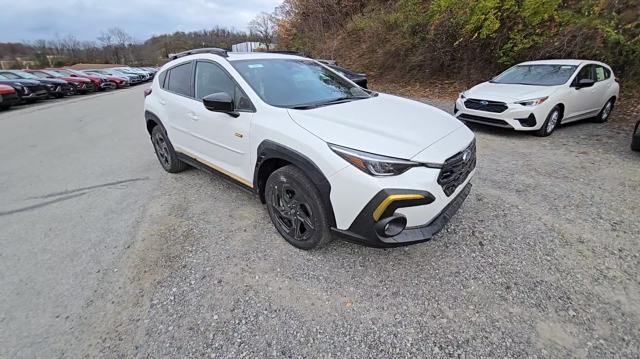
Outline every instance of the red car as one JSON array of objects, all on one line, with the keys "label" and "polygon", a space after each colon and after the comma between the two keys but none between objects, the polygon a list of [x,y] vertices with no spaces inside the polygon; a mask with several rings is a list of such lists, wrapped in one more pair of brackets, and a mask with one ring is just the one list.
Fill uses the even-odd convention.
[{"label": "red car", "polygon": [[102,76],[108,80],[109,81],[115,84],[116,88],[122,88],[126,87],[130,85],[128,79],[127,79],[120,77],[104,74],[95,72],[90,70],[82,71],[82,72],[91,75]]},{"label": "red car", "polygon": [[69,82],[73,84],[76,88],[76,93],[84,94],[90,92],[95,92],[96,88],[93,82],[87,78],[73,77],[67,75],[63,73],[58,73],[57,71],[47,70],[24,70],[35,75],[41,78],[58,78]]},{"label": "red car", "polygon": [[0,84],[0,110],[7,110],[12,106],[20,103],[20,98],[13,87],[6,85]]},{"label": "red car", "polygon": [[76,70],[65,68],[58,69],[48,69],[50,70],[73,77],[85,78],[91,80],[94,84],[98,90],[102,91],[108,89],[112,89],[116,87],[113,83],[109,82],[106,78],[100,76],[87,74],[81,72]]}]

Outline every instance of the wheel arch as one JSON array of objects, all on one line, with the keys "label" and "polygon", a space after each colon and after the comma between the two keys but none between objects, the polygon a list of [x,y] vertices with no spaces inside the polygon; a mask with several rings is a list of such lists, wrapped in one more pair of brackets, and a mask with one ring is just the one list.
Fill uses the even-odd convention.
[{"label": "wheel arch", "polygon": [[166,130],[164,126],[158,117],[153,113],[149,111],[145,111],[145,118],[146,128],[149,135],[151,135],[152,131],[155,126],[161,126],[161,127],[165,132],[166,134]]},{"label": "wheel arch", "polygon": [[329,182],[322,172],[314,162],[306,156],[299,152],[288,147],[269,140],[265,140],[258,146],[257,153],[257,158],[254,173],[253,186],[262,203],[266,203],[265,196],[265,186],[268,176],[279,168],[288,165],[293,165],[301,169],[311,180],[318,190],[322,201],[328,212],[328,219],[331,227],[336,227],[335,216],[330,198],[331,186]]},{"label": "wheel arch", "polygon": [[561,121],[564,117],[565,113],[565,107],[564,103],[560,102],[561,103],[556,104],[556,106],[554,106],[554,108],[557,107],[560,109],[560,119]]}]

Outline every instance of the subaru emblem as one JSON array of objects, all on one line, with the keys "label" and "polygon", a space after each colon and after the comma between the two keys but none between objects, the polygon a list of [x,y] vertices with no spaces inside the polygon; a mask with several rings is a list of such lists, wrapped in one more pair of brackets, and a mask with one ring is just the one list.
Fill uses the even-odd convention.
[{"label": "subaru emblem", "polygon": [[488,105],[488,101],[482,100],[484,101],[480,101],[480,103],[483,107],[484,106]]},{"label": "subaru emblem", "polygon": [[466,162],[470,159],[471,155],[471,151],[467,149],[463,152],[462,157],[463,161]]}]

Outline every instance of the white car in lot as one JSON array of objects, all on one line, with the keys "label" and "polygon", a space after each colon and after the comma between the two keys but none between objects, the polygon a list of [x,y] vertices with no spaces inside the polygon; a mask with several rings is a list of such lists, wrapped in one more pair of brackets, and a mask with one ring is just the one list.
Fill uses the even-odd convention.
[{"label": "white car in lot", "polygon": [[267,208],[271,219],[279,233],[291,244],[302,249],[310,249],[326,243],[333,235],[372,246],[392,246],[427,240],[439,231],[460,206],[469,193],[476,163],[475,135],[463,124],[445,112],[422,103],[365,90],[326,66],[307,58],[281,54],[255,53],[245,54],[231,53],[218,49],[197,49],[178,54],[158,72],[150,90],[145,93],[145,121],[158,159],[165,170],[172,173],[184,170],[188,164],[223,176],[256,193]]},{"label": "white car in lot", "polygon": [[490,81],[482,83],[460,94],[454,109],[455,116],[460,120],[523,131],[531,131],[540,136],[549,136],[558,125],[584,119],[593,119],[599,122],[607,122],[619,95],[619,86],[610,67],[602,62],[579,60],[545,60],[521,63],[508,69]]}]

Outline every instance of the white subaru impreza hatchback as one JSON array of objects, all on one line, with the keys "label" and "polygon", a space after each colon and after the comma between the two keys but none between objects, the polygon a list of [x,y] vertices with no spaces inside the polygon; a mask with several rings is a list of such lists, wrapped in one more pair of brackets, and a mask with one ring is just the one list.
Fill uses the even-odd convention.
[{"label": "white subaru impreza hatchback", "polygon": [[165,170],[172,173],[184,170],[188,164],[223,176],[256,193],[267,208],[270,217],[278,232],[294,247],[310,249],[326,243],[333,235],[372,246],[391,246],[427,240],[440,230],[457,210],[469,193],[476,163],[475,136],[464,124],[445,112],[415,101],[365,90],[329,68],[311,59],[291,55],[260,53],[229,53],[219,49],[197,49],[175,55],[159,72],[145,98],[145,121],[158,159]]},{"label": "white subaru impreza hatchback", "polygon": [[579,60],[545,60],[525,62],[510,68],[491,80],[480,84],[460,94],[453,109],[457,118],[464,121],[524,131],[531,131],[540,136],[549,136],[559,124],[585,119],[593,119],[598,122],[607,122],[619,94],[619,86],[610,67],[602,62]]}]

